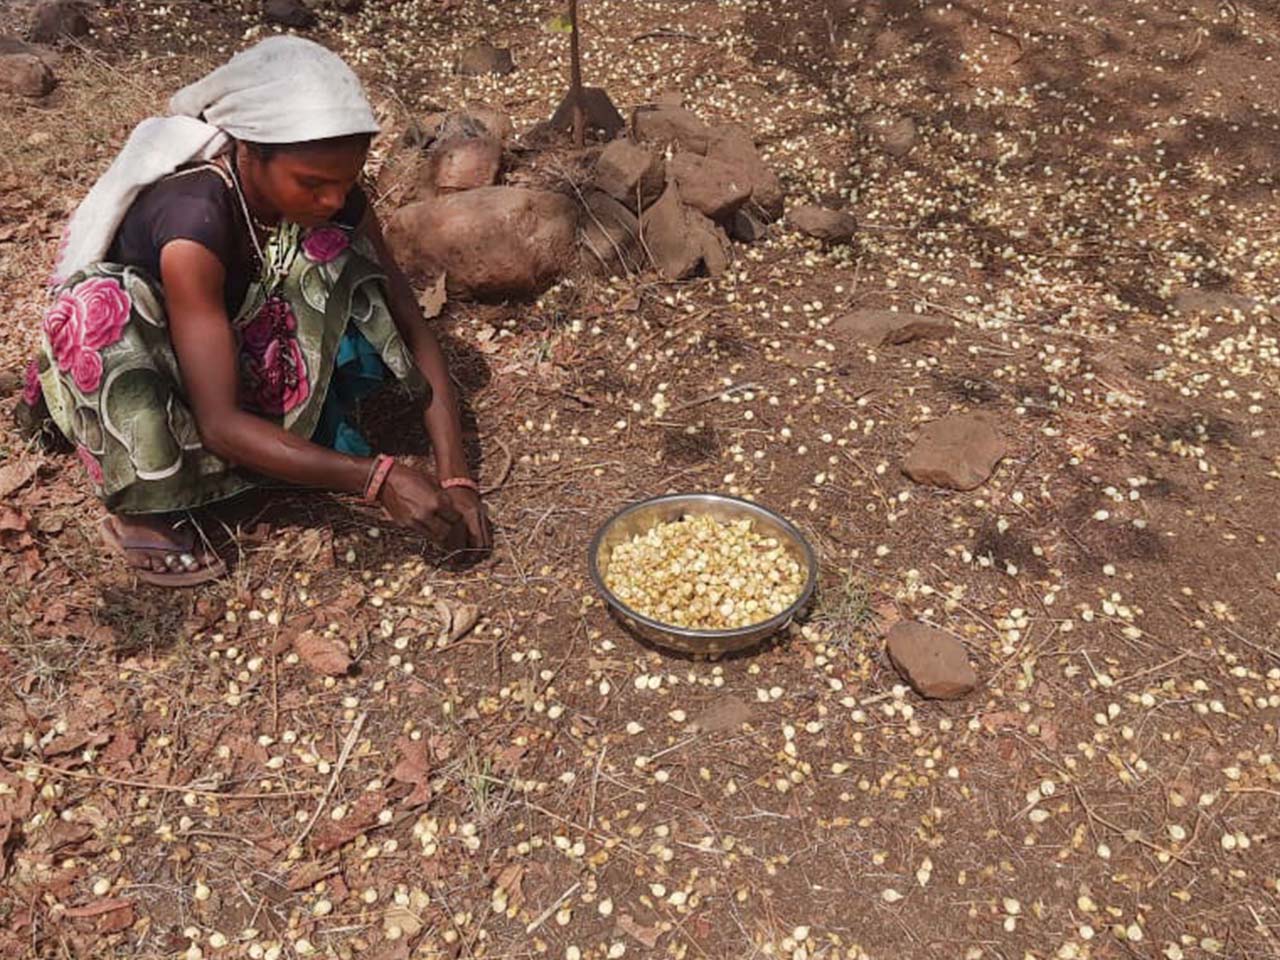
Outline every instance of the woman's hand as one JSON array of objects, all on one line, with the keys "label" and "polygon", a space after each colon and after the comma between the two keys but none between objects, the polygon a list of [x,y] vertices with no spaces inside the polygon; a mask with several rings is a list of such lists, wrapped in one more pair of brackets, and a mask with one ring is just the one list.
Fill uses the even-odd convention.
[{"label": "woman's hand", "polygon": [[451,552],[466,549],[469,529],[461,513],[452,506],[446,492],[430,477],[408,466],[397,463],[387,476],[377,497],[395,522],[424,533],[443,548]]},{"label": "woman's hand", "polygon": [[450,505],[462,518],[467,530],[468,544],[473,550],[488,551],[492,549],[493,541],[492,530],[485,505],[477,492],[466,487],[450,487],[443,491]]}]

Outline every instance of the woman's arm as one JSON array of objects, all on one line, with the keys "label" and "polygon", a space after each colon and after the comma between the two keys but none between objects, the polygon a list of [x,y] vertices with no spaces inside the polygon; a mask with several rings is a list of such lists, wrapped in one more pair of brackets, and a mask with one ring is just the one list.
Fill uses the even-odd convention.
[{"label": "woman's arm", "polygon": [[[431,398],[424,412],[424,422],[434,450],[437,471],[440,478],[469,477],[466,460],[456,393],[439,341],[423,315],[411,286],[387,244],[375,211],[369,206],[357,231],[371,241],[387,279],[387,299],[392,317],[418,368],[431,388]],[[463,517],[467,525],[472,546],[488,550],[492,545],[492,532],[484,507],[477,493],[466,488],[448,488],[446,493],[454,507]]]},{"label": "woman's arm", "polygon": [[[240,409],[237,403],[237,371],[235,339],[223,305],[224,268],[216,256],[201,244],[187,240],[174,240],[163,247],[160,265],[172,341],[202,441],[209,451],[237,465],[288,483],[361,494],[374,461],[343,454],[293,435],[277,425]],[[458,519],[435,484],[411,469],[398,467],[389,475],[382,499],[393,519],[447,542]]]}]

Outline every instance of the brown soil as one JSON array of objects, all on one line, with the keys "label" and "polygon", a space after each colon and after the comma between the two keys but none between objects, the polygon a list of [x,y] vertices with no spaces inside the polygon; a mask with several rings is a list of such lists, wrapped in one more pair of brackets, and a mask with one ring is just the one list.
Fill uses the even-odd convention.
[{"label": "brown soil", "polygon": [[[471,570],[439,566],[421,541],[334,497],[277,494],[197,519],[235,564],[231,581],[176,595],[139,585],[97,543],[98,508],[73,458],[25,447],[6,425],[0,478],[39,458],[39,471],[0,504],[0,669],[0,954],[6,957],[276,956],[639,957],[1272,957],[1280,955],[1280,862],[1273,833],[1280,786],[1280,539],[1275,195],[1280,146],[1280,12],[1263,2],[930,4],[835,0],[627,5],[583,2],[586,76],[625,109],[675,88],[708,120],[743,122],[784,177],[790,202],[850,203],[862,226],[853,246],[827,250],[778,228],[720,280],[565,283],[530,306],[450,305],[441,319],[476,428],[482,476],[497,483],[508,450],[515,463],[490,504],[500,534],[495,558]],[[11,324],[0,367],[18,373],[32,346],[60,223],[138,119],[260,29],[255,3],[102,6],[89,41],[63,50],[60,88],[44,103],[7,101],[0,110],[0,305]],[[822,553],[823,588],[809,625],[766,650],[709,664],[638,647],[595,601],[582,560],[595,525],[624,502],[673,488],[748,493],[796,519]],[[512,112],[522,130],[549,115],[566,87],[566,38],[543,29],[553,5],[368,1],[358,16],[326,11],[316,32],[362,71],[393,135],[416,113],[479,98]],[[986,486],[966,495],[931,491],[907,482],[898,467],[921,423],[961,409],[994,413],[1013,451]],[[902,617],[928,621],[965,640],[983,685],[962,702],[925,703],[903,688],[882,654],[882,631]],[[825,324],[853,306],[915,310],[955,319],[954,338],[872,350],[824,339]],[[290,642],[308,628],[349,642],[353,674],[329,681],[295,660]],[[519,68],[510,78],[454,78],[456,51],[482,38],[513,47]],[[370,428],[386,444],[424,454],[396,409],[371,409]],[[481,624],[463,639],[438,644],[444,605],[479,604]],[[913,150],[895,159],[879,145],[882,127],[907,115],[918,127]],[[747,725],[695,733],[699,715],[747,708]],[[1194,287],[1208,312],[1172,311]],[[540,176],[575,168],[532,157]]]}]

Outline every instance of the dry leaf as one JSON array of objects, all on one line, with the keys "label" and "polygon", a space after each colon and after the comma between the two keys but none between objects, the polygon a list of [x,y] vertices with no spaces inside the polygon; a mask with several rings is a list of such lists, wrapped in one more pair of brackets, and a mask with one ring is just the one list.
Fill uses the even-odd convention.
[{"label": "dry leaf", "polygon": [[431,798],[430,777],[430,767],[427,742],[402,736],[396,743],[401,757],[391,775],[394,780],[414,785],[414,789],[401,803],[407,807],[414,807],[427,802]]},{"label": "dry leaf", "polygon": [[524,896],[522,885],[525,869],[524,864],[513,864],[504,868],[498,875],[495,886],[506,892],[509,906],[514,907],[517,912],[524,905]]},{"label": "dry leaf", "polygon": [[335,821],[326,816],[317,825],[313,835],[313,843],[316,850],[324,853],[342,846],[376,824],[380,813],[385,805],[387,799],[381,790],[363,794],[342,819]]},{"label": "dry leaf", "polygon": [[465,637],[476,625],[479,619],[479,607],[474,604],[451,604],[444,601],[437,601],[436,609],[444,625],[441,632],[440,640],[451,644]]},{"label": "dry leaf", "polygon": [[351,667],[351,661],[345,645],[337,640],[319,635],[308,629],[294,638],[293,645],[301,660],[310,668],[325,675],[334,676],[345,675]]},{"label": "dry leaf", "polygon": [[105,899],[91,903],[66,909],[63,915],[70,918],[84,918],[97,916],[126,908],[132,908],[134,900]]},{"label": "dry leaf", "polygon": [[629,914],[623,914],[618,918],[617,927],[649,948],[654,948],[662,932],[659,926],[641,927]]},{"label": "dry leaf", "polygon": [[420,888],[415,888],[409,893],[409,904],[394,904],[388,908],[384,916],[384,934],[388,934],[391,928],[398,927],[404,937],[413,937],[421,931],[424,925],[423,916],[430,904],[430,897]]},{"label": "dry leaf", "polygon": [[40,463],[38,458],[28,458],[15,463],[10,463],[0,469],[0,498],[7,497],[30,481],[37,473]]},{"label": "dry leaf", "polygon": [[446,274],[441,273],[432,287],[423,291],[419,298],[419,303],[422,308],[424,318],[429,320],[439,316],[447,302],[446,283]]}]

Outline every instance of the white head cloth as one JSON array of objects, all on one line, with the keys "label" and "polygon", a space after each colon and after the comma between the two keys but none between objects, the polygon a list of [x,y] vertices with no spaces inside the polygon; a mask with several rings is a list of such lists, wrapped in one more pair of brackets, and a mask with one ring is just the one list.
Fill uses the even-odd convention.
[{"label": "white head cloth", "polygon": [[337,55],[312,41],[283,34],[262,41],[171,97],[168,117],[152,117],[138,124],[109,168],[96,183],[72,215],[54,273],[55,283],[104,257],[125,214],[141,190],[189,162],[210,159],[227,150],[231,139],[262,143],[295,143],[379,131],[378,123],[356,76]]}]

